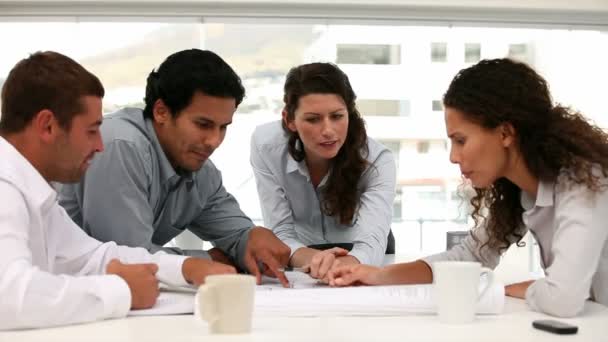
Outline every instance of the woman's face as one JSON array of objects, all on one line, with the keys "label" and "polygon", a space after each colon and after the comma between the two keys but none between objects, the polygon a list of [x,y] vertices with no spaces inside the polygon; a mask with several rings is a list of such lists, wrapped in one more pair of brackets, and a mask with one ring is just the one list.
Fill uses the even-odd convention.
[{"label": "woman's face", "polygon": [[507,133],[503,125],[493,129],[488,129],[468,120],[462,111],[446,106],[445,115],[446,132],[451,142],[450,161],[459,165],[462,175],[471,181],[472,185],[477,188],[486,188],[492,185],[496,180],[505,176],[507,170],[509,158],[507,147],[511,145],[513,141],[512,135]]},{"label": "woman's face", "polygon": [[349,120],[347,107],[343,99],[339,96],[335,94],[311,94],[300,97],[293,121],[286,121],[289,129],[294,132],[297,132],[303,144],[305,150],[307,161],[315,163],[328,161],[336,156],[346,140],[348,129]]}]

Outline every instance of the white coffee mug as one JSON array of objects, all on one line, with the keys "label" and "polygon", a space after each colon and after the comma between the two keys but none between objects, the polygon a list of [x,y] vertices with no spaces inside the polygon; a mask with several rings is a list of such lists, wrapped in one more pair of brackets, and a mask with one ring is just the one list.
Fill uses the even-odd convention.
[{"label": "white coffee mug", "polygon": [[206,277],[205,283],[199,287],[197,295],[197,314],[204,320],[208,322],[210,333],[215,334],[239,334],[251,332],[251,327],[255,290],[256,278],[250,275],[229,274],[231,275],[211,275]]},{"label": "white coffee mug", "polygon": [[[446,261],[432,263],[433,272],[434,294],[438,315],[440,321],[446,323],[468,323],[474,321],[477,304],[480,298],[488,291],[493,281],[493,274],[491,270],[487,268],[482,268],[480,263],[476,262]],[[484,288],[479,292],[479,286],[480,278],[483,274],[487,277]]]}]

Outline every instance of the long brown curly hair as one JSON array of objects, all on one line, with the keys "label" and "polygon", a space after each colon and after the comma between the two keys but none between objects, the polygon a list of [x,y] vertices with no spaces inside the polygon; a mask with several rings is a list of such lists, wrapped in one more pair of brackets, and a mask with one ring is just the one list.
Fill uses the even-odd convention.
[{"label": "long brown curly hair", "polygon": [[[526,64],[508,59],[481,60],[475,65],[460,71],[453,79],[443,99],[444,106],[459,110],[471,121],[491,130],[504,123],[511,124],[516,132],[516,144],[529,170],[539,181],[554,182],[569,181],[573,184],[584,184],[594,192],[600,189],[600,175],[592,171],[599,166],[605,178],[608,173],[608,135],[598,127],[588,121],[581,113],[560,105],[554,105],[546,81]],[[482,245],[501,252],[508,248],[512,241],[520,241],[522,236],[519,229],[523,227],[522,214],[524,210],[520,202],[521,189],[505,178],[500,178],[487,188],[475,188],[476,194],[471,200],[475,229],[484,225],[490,239]]]},{"label": "long brown curly hair", "polygon": [[[336,216],[341,224],[350,224],[354,217],[360,201],[361,194],[359,190],[358,183],[367,165],[366,158],[368,154],[367,137],[364,121],[357,109],[355,104],[356,96],[345,73],[340,70],[336,65],[329,63],[312,63],[298,66],[293,68],[288,72],[284,88],[284,109],[287,114],[286,120],[293,121],[301,97],[311,94],[335,94],[341,97],[346,104],[349,120],[346,141],[338,153],[332,160],[332,170],[324,187],[321,207],[325,214],[332,216]],[[289,135],[288,146],[289,153],[293,159],[299,162],[305,159],[305,151],[297,132],[293,132],[287,128],[285,121],[283,121],[283,129]]]}]

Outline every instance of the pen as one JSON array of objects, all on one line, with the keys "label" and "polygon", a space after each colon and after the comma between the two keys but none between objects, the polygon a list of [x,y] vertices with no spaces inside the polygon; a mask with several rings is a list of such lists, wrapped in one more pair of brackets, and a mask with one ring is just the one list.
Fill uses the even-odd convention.
[{"label": "pen", "polygon": [[289,267],[284,267],[278,268],[278,271],[283,272],[297,272],[308,273],[310,272],[310,268],[309,266],[299,267],[295,267],[287,266]]}]

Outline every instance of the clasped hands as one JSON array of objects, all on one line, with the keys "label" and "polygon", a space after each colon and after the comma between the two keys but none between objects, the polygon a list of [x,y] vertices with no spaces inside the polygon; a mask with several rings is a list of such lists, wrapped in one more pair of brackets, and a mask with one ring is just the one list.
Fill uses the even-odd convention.
[{"label": "clasped hands", "polygon": [[355,264],[359,264],[358,259],[348,254],[350,251],[337,247],[336,247],[325,250],[319,251],[307,248],[302,254],[306,253],[308,256],[309,262],[302,266],[309,272],[311,277],[319,280],[327,284],[330,282],[329,275],[331,270],[333,270],[341,266]]}]

